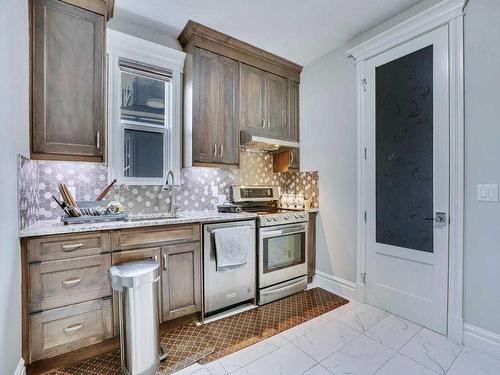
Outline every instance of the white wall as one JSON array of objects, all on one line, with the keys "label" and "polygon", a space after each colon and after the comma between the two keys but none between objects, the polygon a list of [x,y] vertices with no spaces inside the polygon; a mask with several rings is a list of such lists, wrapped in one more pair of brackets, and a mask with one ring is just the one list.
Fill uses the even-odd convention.
[{"label": "white wall", "polygon": [[439,2],[439,0],[426,0],[371,30],[352,41],[304,67],[301,77],[300,99],[301,155],[301,167],[305,170],[319,169],[320,213],[317,225],[317,269],[321,271],[352,282],[356,282],[356,246],[357,178],[356,88],[355,61],[347,57],[347,49],[393,26]]},{"label": "white wall", "polygon": [[17,164],[17,153],[28,155],[28,121],[29,95],[28,24],[28,0],[0,0],[0,71],[2,75],[0,82],[0,138],[2,142],[0,149],[1,170],[0,187],[0,206],[2,210],[0,217],[1,258],[0,264],[0,374],[13,375],[21,357],[21,317],[20,254],[18,234]]},{"label": "white wall", "polygon": [[466,235],[465,239],[464,282],[465,293],[464,306],[464,315],[465,321],[475,326],[500,334],[500,290],[499,286],[500,264],[500,203],[478,202],[476,198],[476,184],[487,183],[500,184],[500,61],[500,0],[471,0],[467,6],[464,20],[465,28],[465,120],[466,152],[466,198],[465,217]]}]

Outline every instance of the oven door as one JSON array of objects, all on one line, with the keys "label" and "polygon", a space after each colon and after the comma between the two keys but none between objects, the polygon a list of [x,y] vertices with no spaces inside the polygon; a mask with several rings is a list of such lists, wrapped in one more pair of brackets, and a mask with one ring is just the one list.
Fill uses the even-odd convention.
[{"label": "oven door", "polygon": [[262,288],[308,274],[307,273],[307,235],[308,223],[297,223],[273,227],[268,227],[260,228],[259,233],[259,287]]}]

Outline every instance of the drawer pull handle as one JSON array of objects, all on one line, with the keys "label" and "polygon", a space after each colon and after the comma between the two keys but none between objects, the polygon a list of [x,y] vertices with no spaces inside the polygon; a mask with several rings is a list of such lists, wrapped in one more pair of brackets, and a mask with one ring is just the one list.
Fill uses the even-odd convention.
[{"label": "drawer pull handle", "polygon": [[79,243],[77,244],[63,245],[61,246],[62,250],[66,252],[73,251],[80,249],[83,245],[83,243]]},{"label": "drawer pull handle", "polygon": [[83,280],[80,278],[73,278],[75,279],[71,279],[62,281],[63,286],[74,286],[80,283]]},{"label": "drawer pull handle", "polygon": [[82,322],[83,323],[79,323],[71,325],[65,328],[64,329],[64,333],[71,333],[79,330],[84,327],[84,323]]}]

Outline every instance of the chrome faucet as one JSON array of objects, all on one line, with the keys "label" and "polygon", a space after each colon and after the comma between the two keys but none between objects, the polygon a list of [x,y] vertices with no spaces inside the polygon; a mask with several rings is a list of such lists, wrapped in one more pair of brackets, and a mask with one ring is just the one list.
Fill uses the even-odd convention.
[{"label": "chrome faucet", "polygon": [[[162,190],[165,191],[169,191],[170,193],[170,201],[169,212],[169,216],[174,217],[176,216],[175,192],[175,180],[173,172],[171,170],[167,173]],[[169,183],[169,177],[171,177],[171,183]]]}]

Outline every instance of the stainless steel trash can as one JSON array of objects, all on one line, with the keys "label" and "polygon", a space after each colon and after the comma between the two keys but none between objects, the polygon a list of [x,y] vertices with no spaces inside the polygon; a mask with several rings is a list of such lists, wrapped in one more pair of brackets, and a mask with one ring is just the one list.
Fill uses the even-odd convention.
[{"label": "stainless steel trash can", "polygon": [[107,272],[113,289],[119,292],[119,309],[120,331],[121,360],[122,374],[127,375],[154,375],[160,364],[160,357],[163,357],[159,339],[158,284],[159,278],[159,263],[153,260],[145,260],[120,264],[111,267]]}]

